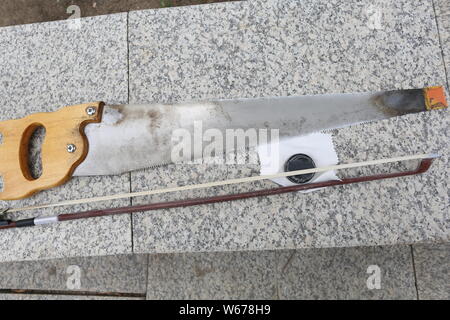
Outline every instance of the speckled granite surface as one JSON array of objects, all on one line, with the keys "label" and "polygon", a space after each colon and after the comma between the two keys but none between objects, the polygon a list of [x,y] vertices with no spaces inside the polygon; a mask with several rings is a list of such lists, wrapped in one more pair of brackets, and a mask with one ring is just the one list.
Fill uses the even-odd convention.
[{"label": "speckled granite surface", "polygon": [[432,2],[391,1],[387,0],[341,1],[315,0],[308,1],[284,0],[253,0],[244,2],[130,12],[129,19],[130,59],[130,98],[131,102],[148,101],[160,101],[164,102],[212,98],[254,97],[276,95],[366,91],[386,89],[420,87],[431,84],[442,84],[445,79]]},{"label": "speckled granite surface", "polygon": [[438,25],[440,38],[447,75],[447,85],[450,86],[450,25],[450,2],[446,0],[435,0],[435,9],[437,17],[437,23]]},{"label": "speckled granite surface", "polygon": [[[148,299],[218,299],[222,298],[237,299],[423,299],[446,299],[450,294],[448,266],[449,244],[428,245],[414,245],[414,253],[411,246],[400,246],[334,248],[264,251],[227,252],[219,253],[192,253],[112,256],[63,259],[35,262],[0,263],[0,289],[40,290],[41,295],[25,294],[0,294],[0,299],[102,299],[103,297],[93,297],[91,293],[135,296],[146,295]],[[74,270],[67,267],[80,267],[80,290],[73,289]],[[56,292],[64,292],[71,295],[60,296]]]},{"label": "speckled granite surface", "polygon": [[115,256],[88,257],[35,261],[10,262],[0,263],[0,289],[37,290],[79,291],[103,293],[112,292],[142,294],[146,292],[147,255],[117,255]]},{"label": "speckled granite surface", "polygon": [[[64,106],[89,101],[103,100],[120,103],[127,102],[127,69],[126,14],[113,15],[82,19],[80,29],[70,29],[66,21],[0,28],[0,47],[4,48],[0,55],[0,120],[22,117],[32,112],[51,111]],[[117,254],[131,252],[130,216],[124,215],[119,217],[109,217],[32,229],[3,230],[0,234],[0,261],[31,260],[78,256]],[[2,207],[27,205],[60,201],[66,199],[96,196],[129,191],[129,174],[111,177],[75,178],[63,186],[47,191],[42,192],[26,200],[0,203]],[[23,218],[35,215],[43,215],[104,206],[107,204],[99,204],[94,206],[82,206],[71,208],[33,211],[12,215],[11,218]],[[112,206],[129,205],[129,199],[114,202]]]},{"label": "speckled granite surface", "polygon": [[417,277],[418,294],[420,299],[426,300],[433,299],[446,300],[450,299],[450,243],[445,243],[441,244],[432,244],[414,245],[414,260]]},{"label": "speckled granite surface", "polygon": [[[193,7],[133,12],[129,15],[130,53],[130,98],[133,102],[157,100],[167,102],[215,97],[223,98],[297,94],[310,94],[419,87],[446,82],[435,17],[432,2],[384,1],[333,2],[316,0],[312,1],[254,1],[212,5],[208,7]],[[322,190],[308,195],[290,194],[272,197],[138,214],[134,215],[134,252],[168,252],[242,250],[304,247],[323,247],[392,244],[449,239],[448,198],[448,173],[445,169],[448,162],[448,113],[444,111],[410,116],[336,131],[334,137],[341,163],[424,152],[439,152],[443,156],[426,176],[409,178]],[[132,172],[132,191],[180,184],[203,182],[258,174],[257,166],[175,166]],[[189,197],[252,189],[246,186],[225,189],[202,191],[183,195]],[[142,199],[133,199],[134,203],[178,198],[180,194]]]}]

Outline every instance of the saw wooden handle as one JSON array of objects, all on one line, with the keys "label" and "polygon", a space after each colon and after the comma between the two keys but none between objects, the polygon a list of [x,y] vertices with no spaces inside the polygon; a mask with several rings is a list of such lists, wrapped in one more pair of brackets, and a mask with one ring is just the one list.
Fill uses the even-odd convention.
[{"label": "saw wooden handle", "polygon": [[[54,112],[38,113],[19,119],[0,122],[0,132],[2,136],[2,142],[0,146],[0,174],[3,180],[3,189],[0,193],[0,200],[11,200],[25,198],[41,190],[48,189],[65,183],[72,175],[75,169],[85,158],[88,152],[88,142],[83,130],[88,123],[100,122],[104,105],[101,101],[65,107]],[[29,141],[35,129],[41,126],[45,127],[46,132],[41,151],[42,167],[42,175],[36,179],[32,177],[28,165],[28,151]]]}]

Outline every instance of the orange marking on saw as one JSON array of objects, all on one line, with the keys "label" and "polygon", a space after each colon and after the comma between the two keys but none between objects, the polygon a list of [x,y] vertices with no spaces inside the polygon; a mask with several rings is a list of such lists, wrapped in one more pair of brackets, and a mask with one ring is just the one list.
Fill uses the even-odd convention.
[{"label": "orange marking on saw", "polygon": [[424,88],[424,90],[425,102],[427,110],[434,110],[447,108],[448,106],[444,89],[442,86],[432,86],[434,87],[430,87]]}]

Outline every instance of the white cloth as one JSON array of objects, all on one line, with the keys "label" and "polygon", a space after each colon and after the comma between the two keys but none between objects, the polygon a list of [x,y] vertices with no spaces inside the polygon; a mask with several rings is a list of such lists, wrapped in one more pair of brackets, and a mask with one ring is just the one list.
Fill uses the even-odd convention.
[{"label": "white cloth", "polygon": [[[284,172],[284,166],[287,160],[292,156],[299,153],[307,155],[312,158],[317,167],[324,167],[338,164],[338,157],[334,148],[331,134],[319,133],[314,133],[305,136],[285,138],[280,141],[258,146],[257,149],[261,165],[260,172],[261,175],[269,175]],[[315,173],[314,178],[307,183],[335,180],[339,180],[334,170],[320,173]],[[297,184],[290,182],[286,177],[271,179],[282,186],[292,186]]]}]

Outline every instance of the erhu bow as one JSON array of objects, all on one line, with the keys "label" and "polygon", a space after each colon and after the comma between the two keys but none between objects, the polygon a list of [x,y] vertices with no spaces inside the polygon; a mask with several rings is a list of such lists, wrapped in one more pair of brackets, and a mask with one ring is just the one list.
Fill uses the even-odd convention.
[{"label": "erhu bow", "polygon": [[76,220],[96,217],[172,208],[185,207],[252,198],[327,187],[373,181],[420,174],[426,172],[430,167],[433,161],[439,155],[431,154],[422,154],[420,155],[406,156],[393,158],[338,165],[320,168],[315,168],[285,172],[272,175],[261,176],[257,176],[212,182],[201,184],[130,193],[109,196],[67,201],[58,203],[12,209],[9,211],[14,212],[27,210],[96,202],[123,198],[167,193],[171,192],[191,190],[250,182],[283,177],[298,176],[334,170],[340,170],[374,165],[378,165],[411,160],[420,160],[418,167],[414,170],[349,178],[338,180],[329,181],[259,190],[241,193],[216,196],[202,198],[153,203],[142,205],[95,210],[50,216],[31,218],[14,221],[4,219],[0,221],[0,229],[6,229],[17,228],[56,223],[64,221]]}]

